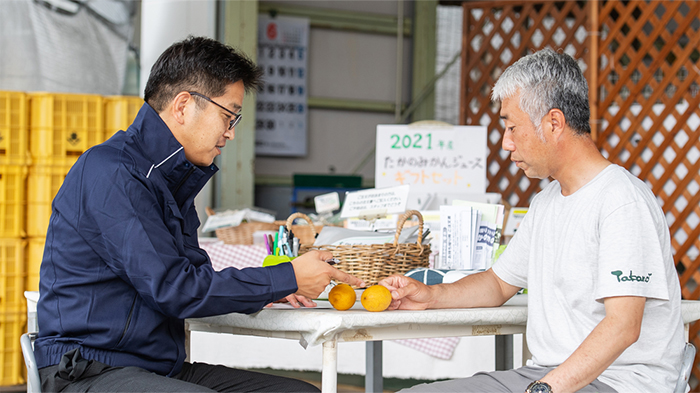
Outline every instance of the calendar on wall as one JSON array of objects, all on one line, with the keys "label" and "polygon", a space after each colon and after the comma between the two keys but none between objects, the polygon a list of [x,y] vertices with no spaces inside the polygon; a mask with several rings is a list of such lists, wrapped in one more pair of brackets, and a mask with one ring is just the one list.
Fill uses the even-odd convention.
[{"label": "calendar on wall", "polygon": [[264,88],[258,92],[256,106],[256,155],[285,156],[305,156],[307,152],[307,121],[308,117],[307,96],[307,67],[309,28],[309,20],[304,18],[278,17],[273,18],[267,15],[259,15],[258,48],[258,65],[264,70]]}]

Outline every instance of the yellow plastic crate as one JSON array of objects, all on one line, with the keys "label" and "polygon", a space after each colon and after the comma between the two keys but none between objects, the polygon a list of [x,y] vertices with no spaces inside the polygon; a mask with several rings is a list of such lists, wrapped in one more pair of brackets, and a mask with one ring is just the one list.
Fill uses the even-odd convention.
[{"label": "yellow plastic crate", "polygon": [[0,165],[0,237],[21,237],[26,236],[25,219],[26,193],[26,185],[28,170],[28,166],[10,165]]},{"label": "yellow plastic crate", "polygon": [[104,99],[105,106],[104,119],[105,140],[120,130],[126,130],[135,118],[144,102],[143,98],[136,96],[109,96]]},{"label": "yellow plastic crate", "polygon": [[104,100],[102,96],[95,95],[62,94],[46,93],[29,93],[30,111],[30,151],[33,164],[40,165],[73,165],[78,157],[89,148],[105,140],[104,125]]},{"label": "yellow plastic crate", "polygon": [[24,292],[26,273],[25,268],[26,240],[19,238],[0,238],[0,315],[7,313],[26,312],[26,301],[24,297]]},{"label": "yellow plastic crate", "polygon": [[27,238],[26,269],[27,274],[25,291],[38,291],[39,289],[40,269],[44,251],[45,241],[45,237]]},{"label": "yellow plastic crate", "polygon": [[12,313],[0,313],[0,385],[5,386],[22,384],[26,383],[25,370],[20,344],[20,336],[25,332],[27,315],[26,312],[16,312]]},{"label": "yellow plastic crate", "polygon": [[30,161],[29,148],[29,124],[28,99],[26,94],[21,92],[14,92],[0,91],[0,164],[7,165],[28,165]]},{"label": "yellow plastic crate", "polygon": [[67,174],[70,169],[70,165],[55,166],[43,165],[34,165],[29,168],[27,183],[27,203],[26,228],[27,236],[32,237],[45,237],[47,230],[52,210],[51,205],[53,200],[60,188]]}]

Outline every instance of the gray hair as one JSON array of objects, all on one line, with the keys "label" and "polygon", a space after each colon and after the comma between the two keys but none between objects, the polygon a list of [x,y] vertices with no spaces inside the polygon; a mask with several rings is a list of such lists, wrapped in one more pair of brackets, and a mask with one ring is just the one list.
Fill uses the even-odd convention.
[{"label": "gray hair", "polygon": [[513,97],[520,91],[520,107],[528,116],[537,129],[541,130],[541,119],[552,109],[558,109],[562,111],[570,128],[579,134],[590,134],[590,110],[588,96],[588,85],[578,64],[572,57],[564,53],[559,53],[547,48],[522,58],[507,68],[501,75],[493,88],[491,98],[495,102],[501,102],[505,99]]}]

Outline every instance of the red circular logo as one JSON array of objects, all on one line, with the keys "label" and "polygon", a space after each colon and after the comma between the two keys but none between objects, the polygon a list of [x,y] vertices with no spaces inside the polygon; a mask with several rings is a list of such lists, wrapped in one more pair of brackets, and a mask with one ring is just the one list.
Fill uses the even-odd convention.
[{"label": "red circular logo", "polygon": [[267,26],[267,35],[268,39],[273,40],[275,40],[277,37],[277,27],[275,23],[269,23]]}]

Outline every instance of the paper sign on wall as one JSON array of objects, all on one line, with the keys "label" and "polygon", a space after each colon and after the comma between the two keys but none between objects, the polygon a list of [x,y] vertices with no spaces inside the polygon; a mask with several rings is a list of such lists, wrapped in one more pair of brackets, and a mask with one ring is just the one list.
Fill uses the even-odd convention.
[{"label": "paper sign on wall", "polygon": [[411,185],[411,194],[418,193],[484,193],[486,186],[486,155],[487,151],[486,128],[482,126],[426,127],[412,127],[408,125],[377,125],[375,187],[385,187],[403,185]]},{"label": "paper sign on wall", "polygon": [[307,152],[307,68],[309,29],[309,20],[304,18],[280,17],[272,18],[267,15],[259,15],[258,48],[258,64],[264,72],[265,87],[257,94],[256,111],[256,154],[261,155],[290,156],[305,156]]},{"label": "paper sign on wall", "polygon": [[409,185],[379,189],[371,189],[349,192],[346,196],[341,213],[341,218],[358,217],[380,217],[389,214],[404,213],[409,191]]}]

